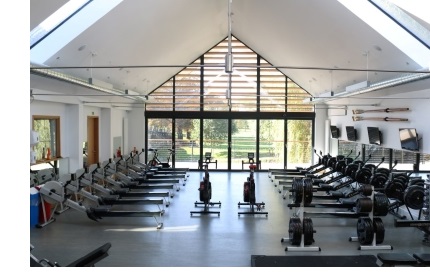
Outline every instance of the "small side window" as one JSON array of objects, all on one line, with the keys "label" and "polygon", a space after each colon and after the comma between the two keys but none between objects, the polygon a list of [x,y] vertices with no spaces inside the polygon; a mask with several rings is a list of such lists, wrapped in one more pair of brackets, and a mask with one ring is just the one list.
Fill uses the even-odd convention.
[{"label": "small side window", "polygon": [[[60,117],[56,116],[33,116],[33,130],[39,133],[39,143],[33,147],[36,154],[36,160],[40,160],[45,158],[49,147],[51,155],[50,153],[51,158],[57,158],[61,157],[60,144]],[[45,152],[45,154],[42,153]]]}]

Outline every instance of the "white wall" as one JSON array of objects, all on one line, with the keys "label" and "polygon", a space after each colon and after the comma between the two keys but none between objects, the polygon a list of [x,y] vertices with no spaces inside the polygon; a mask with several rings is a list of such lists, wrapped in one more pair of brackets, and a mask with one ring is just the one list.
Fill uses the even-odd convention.
[{"label": "white wall", "polygon": [[[129,142],[129,148],[132,149],[135,147],[140,153],[145,146],[145,115],[144,108],[136,108],[132,110],[134,111],[130,111],[128,115],[128,122],[129,120],[128,127],[129,131],[128,129],[129,134],[128,138]],[[139,160],[143,161],[144,159],[145,158],[140,158]]]},{"label": "white wall", "polygon": [[65,107],[65,117],[60,122],[60,126],[65,129],[65,135],[61,134],[65,141],[64,145],[61,145],[61,149],[63,157],[67,157],[69,165],[67,173],[71,171],[76,170],[83,167],[82,142],[83,144],[83,126],[80,125],[80,121],[82,120],[83,106],[79,104],[66,104]]},{"label": "white wall", "polygon": [[[318,109],[317,107],[316,111],[315,124],[314,122],[315,130],[315,142],[314,149],[317,151],[318,155],[321,151],[323,153],[321,154],[326,154],[330,152],[330,150],[327,150],[326,145],[327,138],[326,135],[326,127],[327,113],[327,109]],[[311,162],[316,162],[317,160],[316,158],[315,160],[316,155],[314,154],[314,160]]]},{"label": "white wall", "polygon": [[[379,106],[348,106],[347,115],[343,116],[335,116],[327,117],[331,120],[331,124],[336,126],[341,130],[341,135],[340,139],[347,140],[345,126],[354,126],[357,131],[358,143],[369,144],[367,131],[367,127],[378,127],[382,134],[382,147],[391,148],[401,150],[399,134],[399,128],[416,128],[417,132],[422,139],[420,142],[420,153],[430,154],[430,89],[422,91],[410,92],[403,94],[392,96],[387,96],[383,99],[377,99],[373,100],[365,99],[354,99],[353,104],[379,104]],[[361,114],[362,117],[378,117],[407,118],[409,121],[403,122],[369,121],[371,120],[361,121],[352,121],[352,110],[359,109],[365,110],[384,109],[387,108],[409,108],[410,110],[406,112],[380,113],[369,113]]]},{"label": "white wall", "polygon": [[[30,120],[32,120],[32,116],[37,115],[45,115],[56,116],[60,117],[60,133],[61,155],[66,160],[62,160],[58,163],[61,168],[60,174],[67,173],[70,168],[67,159],[70,155],[70,149],[68,149],[66,144],[68,143],[69,139],[67,139],[67,134],[68,132],[67,127],[61,124],[66,122],[67,110],[66,104],[60,103],[56,103],[48,101],[38,101],[36,100],[31,103],[30,112]],[[30,129],[32,129],[32,123],[30,123]],[[49,166],[45,166],[48,168]]]},{"label": "white wall", "polygon": [[[411,92],[372,100],[366,99],[346,99],[348,104],[361,104],[361,106],[347,106],[346,115],[341,116],[335,115],[328,115],[329,111],[323,107],[316,110],[315,129],[315,150],[324,154],[331,152],[332,147],[327,151],[327,140],[331,138],[326,133],[326,121],[340,128],[341,134],[340,139],[346,140],[345,126],[354,126],[357,130],[359,143],[368,144],[367,127],[371,126],[378,127],[383,135],[383,147],[401,149],[398,128],[416,128],[420,138],[421,153],[430,154],[430,128],[428,119],[430,118],[430,89],[422,91]],[[53,96],[38,97],[30,106],[30,120],[33,115],[48,115],[61,116],[61,144],[62,156],[69,158],[68,168],[71,172],[82,165],[82,158],[80,154],[82,143],[87,137],[87,116],[99,116],[99,122],[100,152],[99,157],[102,162],[113,156],[116,148],[113,147],[113,137],[123,137],[122,148],[123,153],[128,153],[135,147],[140,151],[144,146],[145,127],[144,120],[144,108],[136,108],[131,111],[121,110],[117,108],[109,108],[105,105],[91,106],[84,104],[76,97]],[[407,118],[408,122],[362,121],[353,122],[352,117],[352,109],[359,109],[368,110],[372,109],[401,108],[410,108],[409,112],[387,113],[372,113],[362,114],[363,117],[396,117]],[[75,89],[72,85],[64,84],[62,92],[67,92],[67,88]],[[56,94],[52,91],[44,90],[39,88],[36,92]],[[126,135],[123,131],[124,123],[128,130]],[[377,106],[363,106],[371,104],[380,104]],[[314,154],[313,162],[317,161]],[[46,89],[53,89],[49,85]]]},{"label": "white wall", "polygon": [[[99,116],[99,158],[101,162],[112,157],[114,151],[112,138],[118,136],[123,136],[123,120],[127,118],[128,113],[124,110],[106,108],[106,106],[97,107],[83,104],[78,98],[74,97],[55,96],[55,92],[39,89],[36,92],[54,94],[51,96],[39,97],[30,104],[30,121],[31,121],[33,115],[60,116],[60,130],[61,156],[65,159],[59,160],[60,174],[70,173],[75,171],[83,166],[82,143],[87,140],[87,116]],[[64,89],[70,88],[70,85],[65,85],[62,91],[63,92],[68,91]],[[31,122],[30,123],[30,130],[32,127]]]}]

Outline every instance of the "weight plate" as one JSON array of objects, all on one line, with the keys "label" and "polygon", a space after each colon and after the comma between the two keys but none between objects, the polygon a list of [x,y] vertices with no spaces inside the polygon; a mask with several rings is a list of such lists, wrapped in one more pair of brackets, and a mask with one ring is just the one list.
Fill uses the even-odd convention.
[{"label": "weight plate", "polygon": [[353,162],[355,164],[360,168],[364,166],[364,162],[360,160],[357,160]]},{"label": "weight plate", "polygon": [[314,235],[313,223],[311,219],[312,218],[304,218],[303,221],[303,229],[304,241],[304,245],[310,245],[314,242],[313,233]]},{"label": "weight plate", "polygon": [[355,178],[356,181],[361,184],[368,184],[370,183],[370,179],[372,175],[372,171],[370,169],[366,168],[361,168],[356,171]]},{"label": "weight plate", "polygon": [[382,173],[376,173],[371,177],[370,182],[370,184],[376,189],[383,189],[388,179],[388,177],[386,174]]},{"label": "weight plate", "polygon": [[303,198],[303,184],[302,179],[298,180],[293,180],[292,189],[291,189],[293,200],[293,201],[295,204],[299,204],[302,202]]},{"label": "weight plate", "polygon": [[327,167],[329,167],[333,169],[335,168],[336,162],[337,162],[336,157],[332,157],[328,159],[327,162]]},{"label": "weight plate", "polygon": [[344,168],[346,165],[345,160],[339,160],[341,161],[337,161],[335,166],[335,170],[338,172],[342,172]]},{"label": "weight plate", "polygon": [[359,213],[369,213],[372,211],[373,207],[373,203],[371,199],[371,198],[366,197],[364,198],[358,198],[356,201],[356,212]]},{"label": "weight plate", "polygon": [[304,189],[304,204],[307,205],[311,203],[312,202],[313,194],[313,183],[312,179],[308,178],[304,178],[302,181]]},{"label": "weight plate", "polygon": [[376,236],[376,244],[382,244],[384,240],[385,234],[385,230],[383,222],[381,218],[373,218],[373,222],[374,232]]},{"label": "weight plate", "polygon": [[324,155],[322,159],[322,162],[324,166],[328,167],[328,160],[332,157],[327,156],[329,155]]},{"label": "weight plate", "polygon": [[414,185],[413,186],[409,186],[405,191],[404,195],[404,199],[405,205],[412,209],[418,210],[423,208],[425,192],[424,188],[420,186]]},{"label": "weight plate", "polygon": [[389,169],[385,168],[377,168],[375,172],[376,175],[376,173],[385,174],[386,176],[387,177],[390,175],[391,171]]},{"label": "weight plate", "polygon": [[343,155],[337,155],[336,158],[337,161],[340,161],[345,159],[345,156]]},{"label": "weight plate", "polygon": [[289,239],[291,244],[294,245],[299,245],[301,244],[302,230],[302,225],[299,217],[291,217],[289,223]]},{"label": "weight plate", "polygon": [[365,196],[369,196],[373,193],[373,189],[372,185],[368,184],[363,184],[360,188],[361,193]]},{"label": "weight plate", "polygon": [[349,178],[355,179],[355,173],[356,173],[358,169],[358,165],[356,164],[350,164],[345,167],[345,173],[344,173],[345,175],[351,177]]},{"label": "weight plate", "polygon": [[377,168],[376,165],[372,164],[366,164],[362,167],[368,169],[373,173],[376,169]]},{"label": "weight plate", "polygon": [[374,195],[374,206],[373,208],[375,217],[376,216],[385,216],[387,215],[389,211],[389,207],[390,203],[388,198],[385,194],[379,193]]},{"label": "weight plate", "polygon": [[391,180],[387,181],[384,188],[384,192],[389,198],[396,199],[400,201],[403,201],[403,197],[405,188],[404,184],[398,180],[394,180],[390,181]]},{"label": "weight plate", "polygon": [[353,163],[354,159],[352,158],[348,158],[350,157],[346,158],[345,157],[345,161],[346,165],[348,165],[352,163]]},{"label": "weight plate", "polygon": [[411,186],[415,185],[424,187],[425,180],[423,179],[411,179],[409,183],[409,186]]},{"label": "weight plate", "polygon": [[372,220],[368,217],[359,217],[359,218],[357,222],[357,233],[358,241],[359,241],[361,245],[370,245],[373,241],[373,236],[374,234]]},{"label": "weight plate", "polygon": [[409,181],[409,176],[405,173],[393,173],[392,176],[393,180],[396,179],[400,180],[404,185],[407,185]]}]

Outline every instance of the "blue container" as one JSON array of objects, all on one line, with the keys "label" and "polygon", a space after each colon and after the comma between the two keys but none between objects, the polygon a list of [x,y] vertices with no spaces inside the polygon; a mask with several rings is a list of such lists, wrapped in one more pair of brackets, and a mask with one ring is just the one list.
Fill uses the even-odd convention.
[{"label": "blue container", "polygon": [[30,227],[34,227],[38,224],[39,218],[39,211],[40,195],[39,191],[35,188],[34,187],[30,188]]}]

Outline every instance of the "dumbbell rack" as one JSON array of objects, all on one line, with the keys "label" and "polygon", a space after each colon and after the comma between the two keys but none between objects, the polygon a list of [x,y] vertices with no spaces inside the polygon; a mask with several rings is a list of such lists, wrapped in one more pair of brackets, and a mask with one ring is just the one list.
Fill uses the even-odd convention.
[{"label": "dumbbell rack", "polygon": [[[305,242],[304,233],[302,231],[301,236],[300,246],[287,246],[284,251],[295,251],[302,252],[307,251],[305,252],[317,251],[321,251],[321,248],[317,246],[305,246]],[[298,219],[299,217],[303,229],[304,218],[305,198],[303,197],[300,204],[300,207],[298,207],[298,214],[297,211],[293,215],[298,215]],[[290,241],[290,238],[286,237],[282,238],[281,237],[281,242]],[[303,185],[302,190],[302,196],[304,196],[305,187]]]},{"label": "dumbbell rack", "polygon": [[[377,245],[376,240],[376,229],[374,226],[374,208],[371,209],[373,210],[369,213],[369,217],[372,223],[373,229],[373,240],[371,245],[360,245],[358,248],[358,250],[392,250],[393,248],[392,246],[388,245]],[[370,196],[370,197],[374,204],[374,188],[372,185],[372,193]],[[349,241],[359,241],[358,238],[359,237],[351,237],[350,236]]]}]

